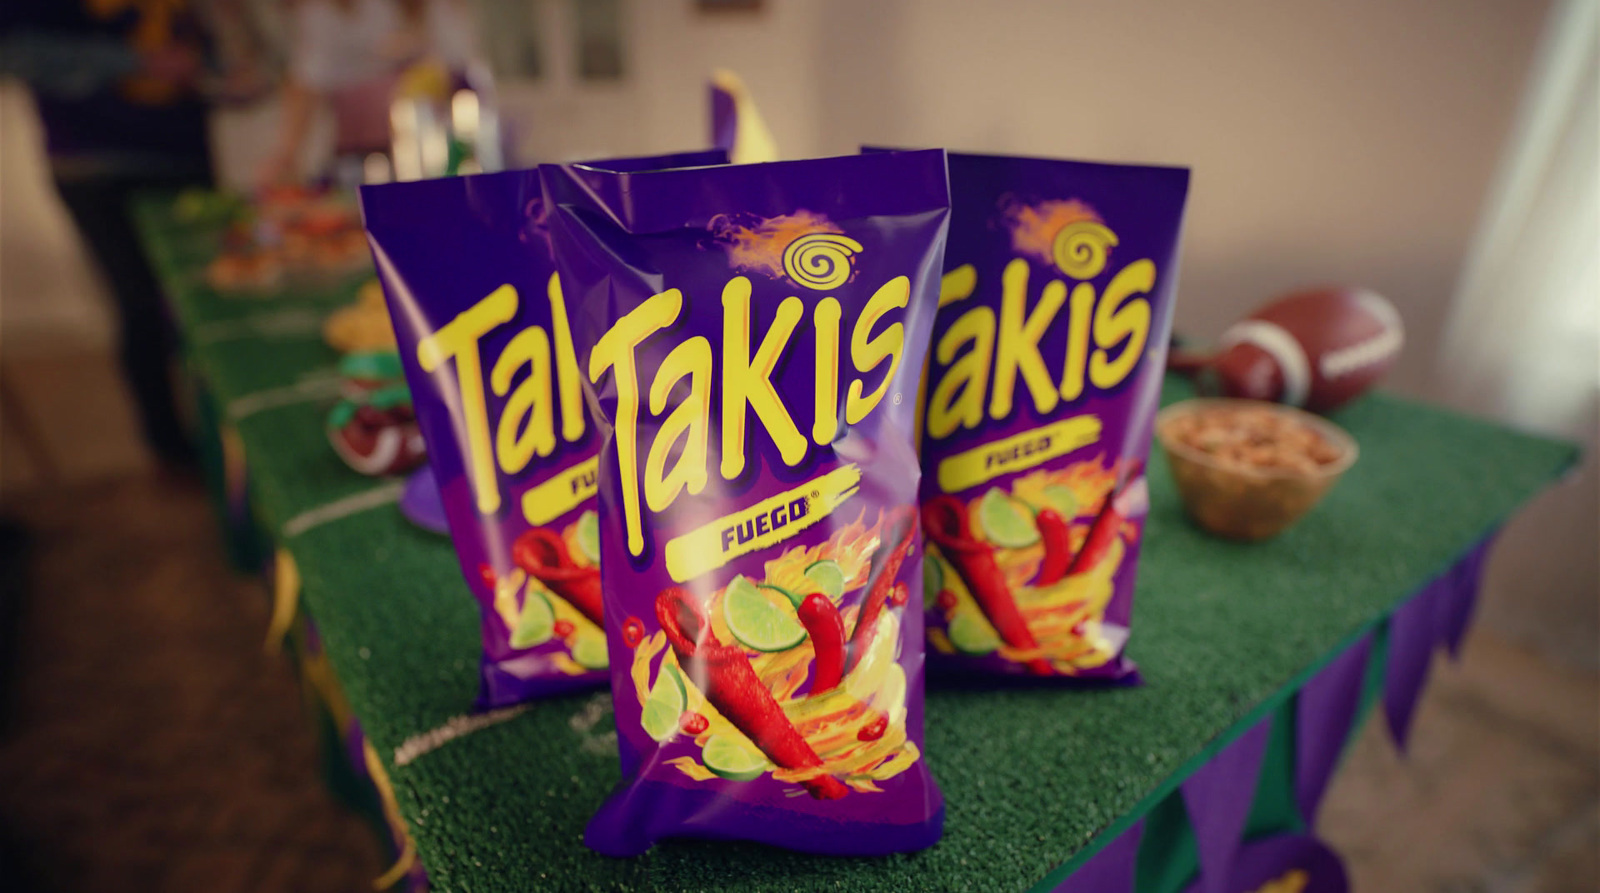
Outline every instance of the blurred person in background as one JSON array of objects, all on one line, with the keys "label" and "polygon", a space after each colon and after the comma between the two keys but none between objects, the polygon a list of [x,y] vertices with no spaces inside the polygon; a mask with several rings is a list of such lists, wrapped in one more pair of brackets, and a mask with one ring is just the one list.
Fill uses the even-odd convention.
[{"label": "blurred person in background", "polygon": [[258,93],[267,79],[258,59],[239,57],[224,77],[208,66],[213,30],[235,51],[250,43],[240,0],[6,0],[0,7],[0,73],[19,79],[31,88],[46,139],[46,151],[55,185],[89,251],[100,266],[117,306],[120,366],[132,390],[145,440],[163,466],[185,468],[194,464],[195,450],[179,420],[170,372],[177,345],[157,280],[145,257],[128,211],[130,197],[142,190],[211,186],[212,175],[207,96],[245,98]]},{"label": "blurred person in background", "polygon": [[[476,51],[475,21],[467,3],[460,0],[290,0],[288,76],[282,93],[283,115],[279,145],[259,171],[258,184],[262,188],[294,182],[300,176],[302,156],[317,112],[323,105],[332,110],[335,132],[334,165],[359,168],[362,160],[373,153],[386,154],[391,147],[390,105],[403,79],[436,70],[441,81],[468,66]],[[449,83],[440,83],[436,91],[446,92]]]}]

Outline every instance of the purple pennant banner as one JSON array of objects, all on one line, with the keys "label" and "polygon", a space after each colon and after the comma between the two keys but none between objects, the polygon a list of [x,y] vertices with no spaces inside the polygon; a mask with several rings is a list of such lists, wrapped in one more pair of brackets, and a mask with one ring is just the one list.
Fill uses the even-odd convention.
[{"label": "purple pennant banner", "polygon": [[1185,782],[1181,789],[1197,844],[1203,893],[1225,893],[1234,857],[1253,802],[1262,760],[1270,734],[1272,719],[1270,715],[1221,751]]},{"label": "purple pennant banner", "polygon": [[1488,552],[1493,540],[1492,534],[1472,548],[1448,571],[1430,583],[1397,610],[1390,621],[1389,649],[1384,689],[1384,711],[1397,745],[1403,752],[1406,748],[1411,721],[1429,672],[1434,649],[1442,644],[1454,655],[1458,650],[1470,621]]},{"label": "purple pennant banner", "polygon": [[[1314,837],[1297,835],[1282,835],[1254,841],[1241,848],[1236,857],[1232,874],[1223,890],[1229,893],[1349,893],[1347,874],[1342,861],[1334,851]],[[1203,880],[1188,887],[1184,893],[1210,893],[1211,888],[1202,886]]]},{"label": "purple pennant banner", "polygon": [[1403,753],[1406,749],[1410,726],[1423,687],[1428,677],[1435,645],[1437,641],[1436,605],[1440,598],[1448,598],[1452,588],[1451,574],[1446,574],[1428,585],[1399,608],[1390,619],[1389,650],[1384,683],[1383,702],[1384,711],[1397,746]]},{"label": "purple pennant banner", "polygon": [[1144,828],[1144,822],[1140,820],[1116,838],[1075,872],[1055,887],[1052,893],[1132,893],[1135,882],[1137,855]]},{"label": "purple pennant banner", "polygon": [[1452,584],[1447,592],[1439,597],[1435,605],[1438,643],[1447,648],[1452,657],[1458,657],[1461,644],[1474,612],[1488,555],[1498,532],[1486,537],[1457,563],[1447,575]]},{"label": "purple pennant banner", "polygon": [[1372,647],[1372,637],[1369,633],[1343,652],[1317,674],[1298,694],[1296,708],[1296,736],[1295,795],[1301,816],[1309,827],[1313,825],[1318,807],[1338,762],[1358,709],[1366,670]]}]

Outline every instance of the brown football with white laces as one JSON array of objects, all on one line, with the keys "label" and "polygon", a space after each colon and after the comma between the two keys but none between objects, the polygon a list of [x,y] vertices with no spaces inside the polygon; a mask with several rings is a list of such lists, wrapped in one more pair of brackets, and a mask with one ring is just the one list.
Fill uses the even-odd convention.
[{"label": "brown football with white laces", "polygon": [[1226,396],[1274,401],[1325,414],[1365,393],[1389,371],[1403,346],[1404,330],[1398,313],[1390,302],[1371,290],[1347,287],[1328,287],[1295,292],[1267,304],[1227,330],[1219,341],[1219,351],[1211,365]]}]

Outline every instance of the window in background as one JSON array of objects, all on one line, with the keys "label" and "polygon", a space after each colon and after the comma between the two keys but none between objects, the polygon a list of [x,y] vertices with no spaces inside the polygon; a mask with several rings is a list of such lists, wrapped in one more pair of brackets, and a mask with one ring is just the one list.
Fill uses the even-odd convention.
[{"label": "window in background", "polygon": [[539,4],[518,0],[478,0],[484,48],[494,74],[500,80],[522,80],[538,78],[544,74],[544,60],[541,50]]},{"label": "window in background", "polygon": [[1563,0],[1553,7],[1501,171],[1491,193],[1444,338],[1444,372],[1463,401],[1519,424],[1580,437],[1592,437],[1600,399],[1600,301],[1600,266],[1595,249],[1600,237],[1600,117],[1600,0]]},{"label": "window in background", "polygon": [[571,5],[576,42],[578,77],[585,81],[621,79],[625,71],[620,0],[572,0]]}]

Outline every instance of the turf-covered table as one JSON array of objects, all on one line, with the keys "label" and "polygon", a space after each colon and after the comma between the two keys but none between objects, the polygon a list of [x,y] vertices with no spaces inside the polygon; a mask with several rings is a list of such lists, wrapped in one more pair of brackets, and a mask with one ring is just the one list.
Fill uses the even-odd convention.
[{"label": "turf-covered table", "polygon": [[[320,341],[316,319],[352,297],[355,283],[258,297],[226,297],[207,289],[200,273],[216,234],[175,220],[168,198],[151,198],[135,208],[150,252],[162,273],[195,370],[247,457],[254,516],[302,577],[301,604],[315,622],[334,676],[394,790],[396,804],[435,889],[894,890],[1183,889],[1219,852],[1214,829],[1231,821],[1193,818],[1216,803],[1205,783],[1242,802],[1232,839],[1306,831],[1314,818],[1297,772],[1321,735],[1324,761],[1333,761],[1355,723],[1310,719],[1308,683],[1342,672],[1359,714],[1385,696],[1391,725],[1405,725],[1407,684],[1420,682],[1436,640],[1459,637],[1483,543],[1509,514],[1575,460],[1573,448],[1379,393],[1336,417],[1360,442],[1362,458],[1313,514],[1270,543],[1243,546],[1204,536],[1183,519],[1162,457],[1151,460],[1151,502],[1130,650],[1147,683],[1141,688],[1091,691],[931,689],[927,709],[927,755],[947,801],[944,839],[928,852],[880,859],[828,859],[730,843],[673,842],[631,862],[603,859],[581,846],[582,826],[619,776],[607,696],[599,693],[548,700],[481,718],[469,714],[477,685],[478,619],[447,540],[411,527],[395,509],[396,483],[361,478],[343,466],[323,437],[335,354]],[[1184,386],[1172,383],[1166,399],[1183,397]]]}]

